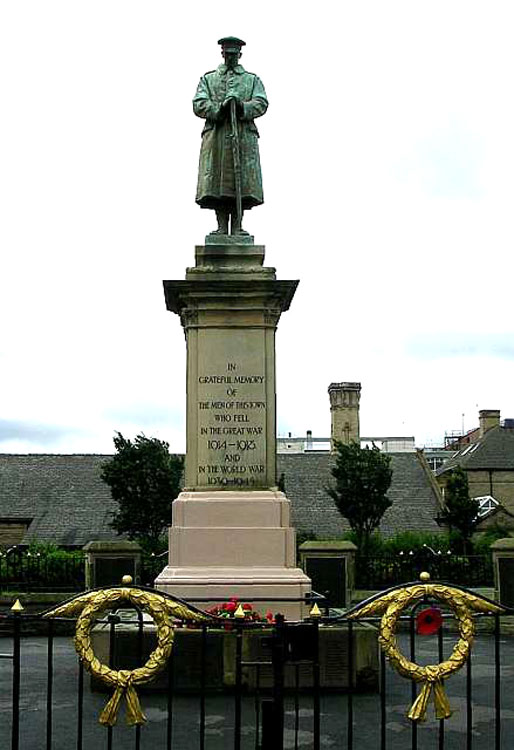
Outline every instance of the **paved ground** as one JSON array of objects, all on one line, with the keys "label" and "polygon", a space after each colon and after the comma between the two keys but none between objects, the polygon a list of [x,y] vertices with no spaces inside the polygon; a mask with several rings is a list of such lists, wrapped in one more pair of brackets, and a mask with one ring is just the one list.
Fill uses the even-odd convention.
[{"label": "paved ground", "polygon": [[[23,639],[21,705],[21,750],[43,750],[46,746],[46,642],[45,638],[29,637]],[[77,661],[71,638],[59,637],[55,639],[55,673],[53,707],[53,750],[70,750],[76,747],[77,703]],[[494,657],[492,636],[482,636],[476,641],[473,660],[473,750],[491,750],[494,746]],[[411,748],[411,722],[404,716],[410,704],[410,685],[387,667],[387,747],[402,750]],[[206,750],[217,750],[234,747],[233,728],[233,696],[211,695],[206,700]],[[354,750],[379,750],[380,703],[377,695],[363,695],[354,697]],[[173,749],[180,750],[199,748],[199,702],[195,696],[176,696],[174,700],[173,723]],[[331,694],[322,697],[321,748],[347,748],[347,696]],[[501,642],[502,664],[502,749],[509,750],[514,747],[514,639],[504,637]],[[466,710],[464,674],[458,673],[447,682],[447,692],[454,714],[445,724],[445,749],[456,750],[466,747]],[[165,696],[147,694],[140,697],[149,722],[141,731],[141,750],[165,750],[167,714]],[[288,699],[286,718],[286,748],[307,750],[313,746],[312,720],[313,716],[311,697],[302,695],[299,710],[300,719],[298,737],[294,732],[295,709],[292,697]],[[107,730],[98,724],[98,716],[106,700],[106,695],[85,691],[83,750],[101,750],[107,747]],[[10,719],[12,666],[11,661],[0,659],[0,749],[10,749]],[[241,750],[256,748],[255,727],[255,707],[253,698],[246,697],[243,706],[243,728]],[[430,708],[428,721],[418,729],[418,750],[437,748],[438,725]],[[113,750],[128,750],[135,747],[135,730],[125,726],[123,716],[113,733]],[[418,661],[426,663],[438,660],[428,650],[435,641],[427,639],[421,641]],[[4,638],[0,640],[0,653],[11,650],[11,639]],[[445,652],[450,652],[454,642],[454,635],[445,639]]]}]

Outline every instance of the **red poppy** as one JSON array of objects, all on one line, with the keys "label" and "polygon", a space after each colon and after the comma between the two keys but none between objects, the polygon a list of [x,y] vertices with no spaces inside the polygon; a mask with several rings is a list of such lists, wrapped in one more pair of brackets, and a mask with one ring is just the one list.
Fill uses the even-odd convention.
[{"label": "red poppy", "polygon": [[237,608],[237,603],[233,601],[229,601],[229,602],[224,604],[224,609],[228,612],[234,612]]},{"label": "red poppy", "polygon": [[443,620],[440,609],[436,607],[430,607],[419,612],[416,618],[416,627],[418,635],[432,635],[438,632],[442,624]]},{"label": "red poppy", "polygon": [[244,611],[252,611],[252,605],[249,603],[244,603],[242,606]]}]

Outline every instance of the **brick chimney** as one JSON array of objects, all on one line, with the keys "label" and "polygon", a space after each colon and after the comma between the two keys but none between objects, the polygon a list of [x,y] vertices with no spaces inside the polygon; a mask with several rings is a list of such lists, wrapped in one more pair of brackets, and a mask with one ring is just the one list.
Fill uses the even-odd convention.
[{"label": "brick chimney", "polygon": [[337,440],[343,443],[347,444],[353,441],[359,442],[360,437],[359,408],[361,385],[359,382],[342,382],[340,383],[330,383],[328,390],[330,400],[331,416],[331,450],[334,451],[334,441]]},{"label": "brick chimney", "polygon": [[500,422],[500,410],[479,410],[479,438],[482,438],[487,431],[494,427],[499,426]]}]

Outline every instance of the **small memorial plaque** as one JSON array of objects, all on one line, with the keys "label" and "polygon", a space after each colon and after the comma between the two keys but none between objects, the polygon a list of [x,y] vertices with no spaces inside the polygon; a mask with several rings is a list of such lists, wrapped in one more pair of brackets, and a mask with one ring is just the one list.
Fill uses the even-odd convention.
[{"label": "small memorial plaque", "polygon": [[499,584],[500,603],[506,606],[514,609],[514,558],[500,558],[498,560]]},{"label": "small memorial plaque", "polygon": [[327,596],[329,607],[341,608],[346,606],[346,588],[345,584],[346,572],[346,562],[344,557],[335,557],[322,556],[316,557],[308,555],[305,560],[305,567],[307,575],[311,578],[313,590]]},{"label": "small memorial plaque", "polygon": [[94,587],[107,587],[120,584],[124,575],[130,575],[135,581],[135,559],[130,557],[95,557],[94,566]]}]

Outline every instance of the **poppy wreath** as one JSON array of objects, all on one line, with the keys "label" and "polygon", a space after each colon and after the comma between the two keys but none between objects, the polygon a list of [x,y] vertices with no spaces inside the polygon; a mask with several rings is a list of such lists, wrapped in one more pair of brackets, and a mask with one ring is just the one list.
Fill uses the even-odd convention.
[{"label": "poppy wreath", "polygon": [[[101,724],[112,726],[116,723],[120,703],[125,695],[127,706],[127,724],[132,725],[144,724],[146,720],[135,687],[152,681],[164,669],[171,654],[174,637],[174,631],[170,616],[190,620],[207,621],[213,619],[197,610],[190,609],[185,603],[177,602],[158,594],[133,588],[123,587],[90,592],[76,598],[45,614],[45,617],[71,615],[80,613],[77,622],[74,642],[76,650],[85,669],[115,691],[101,713],[99,720]],[[144,665],[133,670],[115,670],[102,663],[94,654],[91,642],[91,630],[99,614],[106,609],[110,609],[120,601],[127,601],[150,614],[157,625],[157,645]]]},{"label": "poppy wreath", "polygon": [[[451,711],[444,687],[443,681],[463,666],[469,655],[474,639],[475,630],[473,611],[499,613],[504,609],[460,589],[437,584],[419,584],[391,591],[348,615],[349,619],[354,619],[383,612],[378,635],[379,643],[387,658],[399,674],[416,682],[422,683],[422,689],[408,712],[408,717],[414,721],[424,721],[430,698],[433,692],[436,718],[441,719],[449,718]],[[399,649],[396,637],[396,629],[399,618],[404,610],[416,601],[426,597],[431,597],[447,605],[456,617],[459,628],[459,638],[449,658],[435,665],[420,666],[406,658]]]},{"label": "poppy wreath", "polygon": [[443,618],[440,609],[436,607],[430,607],[419,612],[416,618],[416,632],[420,635],[432,635],[438,632],[443,622]]}]

